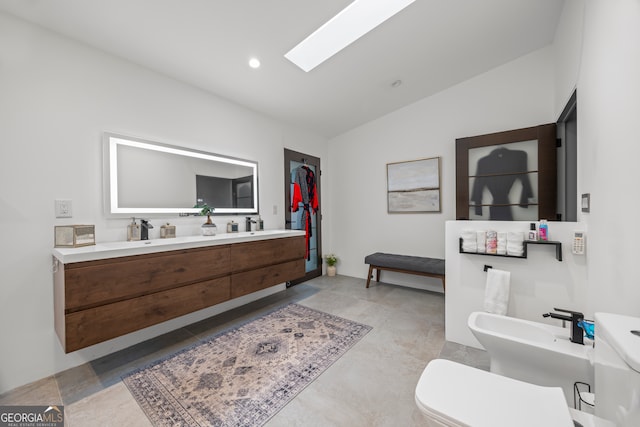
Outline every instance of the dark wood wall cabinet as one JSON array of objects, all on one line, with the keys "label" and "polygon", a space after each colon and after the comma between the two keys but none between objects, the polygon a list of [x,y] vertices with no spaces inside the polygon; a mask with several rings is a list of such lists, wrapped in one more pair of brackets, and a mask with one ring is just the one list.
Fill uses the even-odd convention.
[{"label": "dark wood wall cabinet", "polygon": [[557,181],[556,124],[546,124],[538,126],[477,136],[456,139],[456,220],[494,220],[509,221],[513,220],[534,221],[541,219],[556,220]]},{"label": "dark wood wall cabinet", "polygon": [[54,275],[54,296],[55,330],[66,353],[74,351],[260,290],[304,276],[305,236],[290,237],[203,247],[87,261],[60,264]]}]

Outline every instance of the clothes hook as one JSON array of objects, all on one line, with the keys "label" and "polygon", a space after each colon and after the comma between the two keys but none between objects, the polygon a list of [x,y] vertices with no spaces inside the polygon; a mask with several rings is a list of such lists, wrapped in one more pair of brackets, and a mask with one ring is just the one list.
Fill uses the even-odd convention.
[{"label": "clothes hook", "polygon": [[483,271],[486,272],[490,269],[493,268],[492,266],[488,265],[484,265],[484,267]]}]

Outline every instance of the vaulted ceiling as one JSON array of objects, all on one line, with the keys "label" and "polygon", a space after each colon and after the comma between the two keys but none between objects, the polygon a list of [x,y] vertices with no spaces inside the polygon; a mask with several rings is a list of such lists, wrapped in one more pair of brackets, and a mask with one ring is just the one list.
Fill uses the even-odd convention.
[{"label": "vaulted ceiling", "polygon": [[[307,74],[283,57],[286,52],[349,4],[350,0],[0,0],[0,10],[195,86],[276,119],[330,137],[334,136],[552,43],[564,0],[418,0],[405,9]],[[258,57],[262,64],[258,70],[248,67],[249,57]]]}]

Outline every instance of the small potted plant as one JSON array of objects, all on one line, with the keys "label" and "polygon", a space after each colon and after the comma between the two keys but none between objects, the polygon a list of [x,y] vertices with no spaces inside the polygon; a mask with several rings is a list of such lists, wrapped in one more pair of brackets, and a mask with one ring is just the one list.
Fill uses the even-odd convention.
[{"label": "small potted plant", "polygon": [[210,216],[214,213],[215,208],[209,207],[206,203],[197,207],[201,208],[200,215],[207,215],[207,221],[201,226],[202,230],[202,234],[205,236],[216,236],[217,226],[212,221]]},{"label": "small potted plant", "polygon": [[334,254],[329,254],[325,256],[325,258],[327,265],[326,271],[328,276],[335,276],[336,274],[336,264],[338,260],[337,256]]}]

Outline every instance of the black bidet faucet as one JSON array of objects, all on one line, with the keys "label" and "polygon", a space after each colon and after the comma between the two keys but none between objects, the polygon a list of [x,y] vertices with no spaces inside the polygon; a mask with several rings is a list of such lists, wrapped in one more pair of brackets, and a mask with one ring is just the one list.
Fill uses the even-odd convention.
[{"label": "black bidet faucet", "polygon": [[543,314],[543,317],[550,317],[567,321],[571,321],[571,327],[570,340],[571,342],[583,345],[584,343],[583,338],[584,332],[582,328],[579,324],[584,318],[583,313],[564,309],[554,308],[554,310],[565,313],[569,313],[571,315],[563,315],[552,312]]}]

